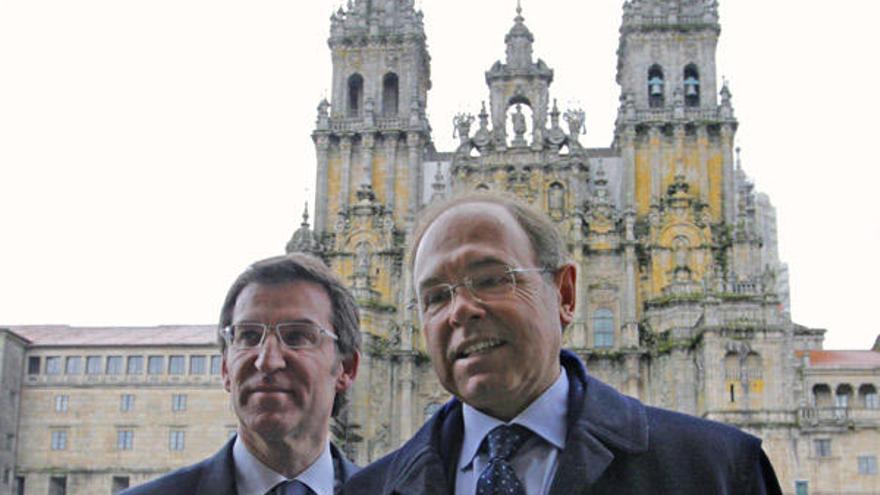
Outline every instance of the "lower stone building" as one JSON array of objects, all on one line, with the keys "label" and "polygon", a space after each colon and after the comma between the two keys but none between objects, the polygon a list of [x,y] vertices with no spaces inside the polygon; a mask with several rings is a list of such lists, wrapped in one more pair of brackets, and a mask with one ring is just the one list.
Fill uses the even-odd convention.
[{"label": "lower stone building", "polygon": [[214,453],[238,426],[221,382],[219,353],[215,326],[167,326],[147,328],[76,328],[61,326],[0,328],[4,393],[0,403],[0,432],[4,448],[0,452],[1,494],[109,494],[143,482],[182,465],[193,463]]}]

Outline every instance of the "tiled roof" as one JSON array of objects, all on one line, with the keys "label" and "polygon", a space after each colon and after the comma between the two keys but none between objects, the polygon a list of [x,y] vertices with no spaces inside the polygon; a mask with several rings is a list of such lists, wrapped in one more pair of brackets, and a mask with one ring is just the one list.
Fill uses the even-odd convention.
[{"label": "tiled roof", "polygon": [[1,326],[29,341],[34,346],[151,346],[174,345],[213,345],[216,341],[216,325],[165,325],[150,327],[73,327],[65,325],[29,325],[27,326]]},{"label": "tiled roof", "polygon": [[808,351],[797,351],[796,354],[800,359],[804,354],[809,354],[810,364],[811,367],[834,367],[857,368],[869,368],[880,367],[880,352],[872,351],[846,351],[824,350],[812,350]]}]

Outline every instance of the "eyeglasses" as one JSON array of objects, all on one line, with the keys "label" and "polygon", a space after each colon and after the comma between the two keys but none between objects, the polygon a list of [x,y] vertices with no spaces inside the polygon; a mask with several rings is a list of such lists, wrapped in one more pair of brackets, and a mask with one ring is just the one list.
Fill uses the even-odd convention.
[{"label": "eyeglasses", "polygon": [[335,341],[339,340],[337,336],[317,324],[309,322],[284,322],[273,325],[247,322],[234,324],[224,327],[223,334],[228,346],[236,350],[246,350],[258,348],[263,344],[270,329],[274,329],[278,341],[290,349],[306,349],[318,347],[324,335]]},{"label": "eyeglasses", "polygon": [[492,265],[476,269],[465,275],[459,283],[453,284],[440,283],[421,289],[419,299],[421,310],[426,314],[435,314],[446,308],[454,296],[456,289],[462,286],[466,288],[473,299],[482,303],[505,298],[516,290],[517,280],[517,274],[532,272],[550,272],[549,268],[516,268],[503,265]]}]

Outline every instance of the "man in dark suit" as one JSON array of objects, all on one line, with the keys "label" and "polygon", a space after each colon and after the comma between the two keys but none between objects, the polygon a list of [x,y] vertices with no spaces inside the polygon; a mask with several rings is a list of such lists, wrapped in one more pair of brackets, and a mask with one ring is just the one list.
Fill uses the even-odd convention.
[{"label": "man in dark suit", "polygon": [[732,427],[644,405],[589,376],[578,356],[561,349],[562,331],[573,319],[576,297],[575,266],[567,260],[565,245],[549,219],[511,198],[481,194],[453,199],[426,212],[415,234],[410,259],[424,336],[431,361],[442,385],[455,396],[404,446],[354,475],[344,489],[351,494],[645,494],[742,494],[781,493],[774,472],[757,439]]},{"label": "man in dark suit", "polygon": [[358,311],[350,293],[320,260],[304,254],[291,254],[258,261],[240,275],[229,290],[221,312],[218,340],[222,351],[222,377],[239,421],[238,434],[213,457],[124,492],[129,494],[328,495],[341,491],[341,486],[356,470],[329,441],[329,421],[344,404],[345,394],[357,374],[361,340]]}]

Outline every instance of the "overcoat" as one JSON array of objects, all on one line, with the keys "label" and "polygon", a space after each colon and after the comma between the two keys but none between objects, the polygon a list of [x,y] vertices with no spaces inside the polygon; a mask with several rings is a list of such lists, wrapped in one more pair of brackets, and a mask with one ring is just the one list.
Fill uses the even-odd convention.
[{"label": "overcoat", "polygon": [[[174,471],[149,482],[121,492],[122,495],[238,495],[235,480],[235,470],[232,451],[235,435],[215,455],[200,462]],[[350,478],[359,468],[346,459],[335,446],[331,444],[331,452],[334,462],[334,469],[336,480],[336,493],[341,493],[342,484]]]},{"label": "overcoat", "polygon": [[[554,495],[587,494],[631,494],[734,495],[781,494],[776,475],[757,438],[728,425],[645,405],[588,375],[582,361],[572,353],[563,349],[560,362],[569,379],[568,410],[567,416],[568,428],[565,447],[558,457],[558,467],[549,492]],[[346,494],[452,495],[455,486],[454,477],[463,435],[462,405],[456,398],[442,407],[404,446],[356,473],[343,488]]]}]

